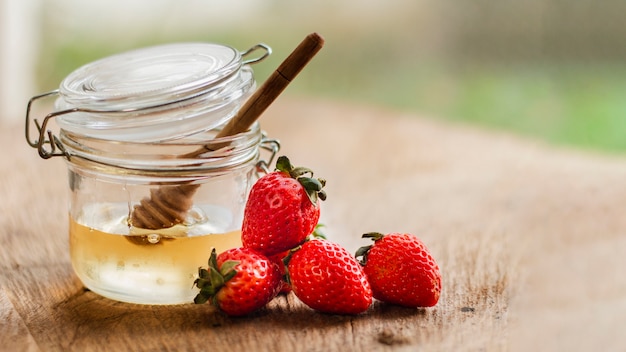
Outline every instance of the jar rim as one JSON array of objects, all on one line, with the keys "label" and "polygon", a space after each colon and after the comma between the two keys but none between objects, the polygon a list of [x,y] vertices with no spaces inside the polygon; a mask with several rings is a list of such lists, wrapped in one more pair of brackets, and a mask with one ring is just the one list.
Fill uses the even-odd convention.
[{"label": "jar rim", "polygon": [[[67,131],[61,131],[60,138],[69,156],[68,163],[86,168],[90,168],[113,174],[132,174],[141,175],[156,174],[186,175],[190,173],[211,171],[215,172],[226,171],[247,165],[251,162],[255,162],[259,154],[259,147],[264,137],[257,121],[248,131],[230,136],[215,138],[220,129],[216,129],[194,135],[178,140],[158,143],[120,142],[113,143],[109,141],[82,135],[77,135]],[[208,148],[206,153],[193,153],[204,147]]]}]

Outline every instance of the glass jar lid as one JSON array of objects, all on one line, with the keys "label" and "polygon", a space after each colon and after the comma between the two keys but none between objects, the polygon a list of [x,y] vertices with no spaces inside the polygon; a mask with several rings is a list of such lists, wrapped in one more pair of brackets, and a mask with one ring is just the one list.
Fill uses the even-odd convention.
[{"label": "glass jar lid", "polygon": [[76,107],[106,110],[132,108],[138,109],[153,106],[155,102],[172,93],[183,95],[196,92],[231,75],[241,67],[242,62],[240,53],[231,47],[214,44],[203,44],[186,43],[157,46],[139,49],[101,59],[85,65],[70,73],[60,84],[60,94],[69,105]]},{"label": "glass jar lid", "polygon": [[229,46],[207,43],[177,43],[139,49],[107,57],[82,66],[67,76],[61,83],[55,109],[59,111],[66,110],[71,112],[58,117],[57,121],[61,129],[95,138],[125,141],[141,141],[152,142],[178,138],[215,128],[232,117],[255,84],[251,69],[242,59],[243,54]]}]

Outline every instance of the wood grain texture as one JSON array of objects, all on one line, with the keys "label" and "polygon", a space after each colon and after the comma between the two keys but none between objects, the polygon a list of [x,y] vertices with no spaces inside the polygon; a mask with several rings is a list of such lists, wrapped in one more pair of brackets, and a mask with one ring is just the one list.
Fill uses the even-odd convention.
[{"label": "wood grain texture", "polygon": [[67,249],[66,176],[62,159],[42,160],[22,141],[22,125],[0,125],[0,147],[5,151],[0,168],[0,351],[149,351],[185,350],[258,351],[389,351],[620,350],[626,343],[621,330],[626,324],[626,276],[621,273],[626,264],[626,159],[565,150],[507,135],[444,123],[392,111],[291,97],[267,109],[262,125],[271,137],[282,139],[283,151],[296,164],[310,167],[327,182],[328,200],[322,204],[322,219],[329,237],[353,252],[363,243],[359,234],[371,231],[405,231],[417,234],[428,245],[441,267],[444,287],[439,305],[428,309],[407,309],[376,303],[366,313],[355,317],[317,314],[301,304],[293,295],[282,296],[251,317],[234,319],[223,316],[207,305],[143,306],[110,301],[85,290],[72,272]]},{"label": "wood grain texture", "polygon": [[39,351],[38,347],[19,313],[14,308],[4,290],[0,291],[0,333],[0,349],[10,351]]}]

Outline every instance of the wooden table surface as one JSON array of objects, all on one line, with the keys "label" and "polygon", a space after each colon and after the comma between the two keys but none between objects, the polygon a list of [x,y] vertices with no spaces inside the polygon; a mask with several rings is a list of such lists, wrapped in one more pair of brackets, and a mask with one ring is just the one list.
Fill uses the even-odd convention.
[{"label": "wooden table surface", "polygon": [[438,306],[426,309],[408,309],[377,303],[359,317],[316,314],[291,295],[276,298],[268,307],[247,318],[227,318],[206,305],[144,306],[110,301],[84,289],[72,271],[68,256],[66,168],[62,159],[43,160],[23,142],[23,124],[0,124],[0,267],[0,351],[161,351],[385,351],[390,350],[459,351],[543,350],[614,351],[626,349],[626,274],[626,158],[556,148],[502,133],[490,132],[392,111],[288,96],[278,100],[262,118],[263,129],[283,143],[282,153],[290,156],[296,164],[309,166],[327,180],[328,200],[322,204],[322,219],[328,236],[352,252],[364,243],[359,236],[368,231],[400,231],[413,233],[424,239],[442,268],[443,292]]}]

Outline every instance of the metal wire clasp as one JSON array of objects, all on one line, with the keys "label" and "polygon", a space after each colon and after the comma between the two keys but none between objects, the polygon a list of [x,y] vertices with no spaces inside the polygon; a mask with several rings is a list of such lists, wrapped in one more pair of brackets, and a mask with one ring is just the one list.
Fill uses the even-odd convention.
[{"label": "metal wire clasp", "polygon": [[272,54],[272,50],[271,47],[267,46],[266,44],[260,43],[251,47],[245,51],[241,53],[241,56],[244,57],[259,49],[264,49],[265,53],[259,57],[255,58],[252,58],[243,62],[244,65],[257,63],[264,60],[266,58]]},{"label": "metal wire clasp", "polygon": [[[72,109],[53,112],[46,115],[41,125],[37,119],[31,118],[31,109],[33,104],[36,100],[59,94],[59,90],[55,90],[32,97],[28,102],[26,114],[25,135],[27,141],[30,146],[37,149],[40,156],[44,159],[48,159],[55,156],[64,156],[69,159],[70,156],[57,136],[54,135],[52,131],[47,129],[48,124],[51,119],[57,116],[78,111],[78,109]],[[31,129],[31,123],[37,128],[37,137],[32,140]]]},{"label": "metal wire clasp", "polygon": [[261,173],[262,172],[266,174],[270,172],[269,166],[273,163],[280,148],[280,141],[276,139],[270,139],[263,133],[261,142],[259,147],[270,152],[270,157],[268,161],[264,160],[259,160],[256,165],[257,173]]}]

